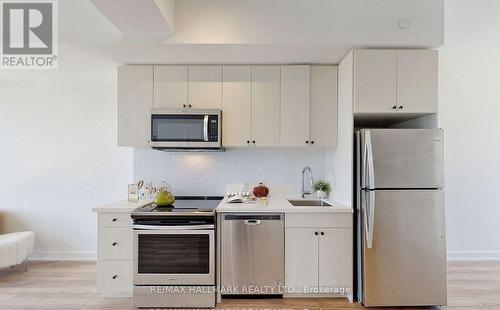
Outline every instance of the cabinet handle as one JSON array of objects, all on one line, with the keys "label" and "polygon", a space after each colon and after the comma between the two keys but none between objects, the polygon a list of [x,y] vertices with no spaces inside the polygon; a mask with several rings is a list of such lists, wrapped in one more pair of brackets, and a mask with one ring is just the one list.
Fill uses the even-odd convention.
[{"label": "cabinet handle", "polygon": [[117,275],[113,275],[112,278],[112,279],[116,279],[118,276]]},{"label": "cabinet handle", "polygon": [[250,144],[250,141],[248,140],[245,142],[248,144]]},{"label": "cabinet handle", "polygon": [[117,221],[117,218],[113,218],[112,221],[115,222]]},{"label": "cabinet handle", "polygon": [[403,105],[401,105],[400,104],[399,109],[403,109]]},{"label": "cabinet handle", "polygon": [[391,109],[397,109],[397,106],[395,105],[391,107],[393,108]]},{"label": "cabinet handle", "polygon": [[321,232],[322,237],[324,235],[326,234],[323,232]]},{"label": "cabinet handle", "polygon": [[314,141],[311,141],[311,144],[314,144]]},{"label": "cabinet handle", "polygon": [[318,232],[314,232],[315,235],[318,235]]},{"label": "cabinet handle", "polygon": [[254,144],[257,142],[254,140],[251,142]]},{"label": "cabinet handle", "polygon": [[183,108],[186,108],[187,107],[186,104],[183,104]]},{"label": "cabinet handle", "polygon": [[192,108],[192,105],[190,104],[187,105],[189,106],[187,107]]},{"label": "cabinet handle", "polygon": [[309,144],[309,141],[305,141],[306,144]]},{"label": "cabinet handle", "polygon": [[112,245],[112,246],[116,246],[117,244],[117,242],[113,242]]}]

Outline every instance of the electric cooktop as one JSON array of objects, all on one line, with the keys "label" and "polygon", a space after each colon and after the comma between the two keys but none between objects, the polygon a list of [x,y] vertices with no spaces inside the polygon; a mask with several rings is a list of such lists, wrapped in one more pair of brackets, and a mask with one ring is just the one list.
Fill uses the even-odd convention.
[{"label": "electric cooktop", "polygon": [[131,216],[133,219],[138,217],[163,216],[168,216],[183,215],[187,216],[206,215],[215,214],[214,210],[222,200],[223,196],[179,196],[174,198],[177,199],[172,206],[164,207],[166,206],[159,206],[152,204],[137,208],[131,212]]}]

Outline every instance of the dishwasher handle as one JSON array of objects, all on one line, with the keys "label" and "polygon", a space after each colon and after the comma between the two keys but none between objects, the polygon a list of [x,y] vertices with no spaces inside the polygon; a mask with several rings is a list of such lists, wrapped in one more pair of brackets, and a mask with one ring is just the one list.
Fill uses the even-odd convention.
[{"label": "dishwasher handle", "polygon": [[249,220],[244,220],[244,224],[247,225],[252,226],[259,225],[261,224],[261,220],[251,219],[247,219]]},{"label": "dishwasher handle", "polygon": [[283,219],[283,215],[281,214],[227,214],[222,218],[225,220],[242,220],[246,222],[247,221],[282,221]]}]

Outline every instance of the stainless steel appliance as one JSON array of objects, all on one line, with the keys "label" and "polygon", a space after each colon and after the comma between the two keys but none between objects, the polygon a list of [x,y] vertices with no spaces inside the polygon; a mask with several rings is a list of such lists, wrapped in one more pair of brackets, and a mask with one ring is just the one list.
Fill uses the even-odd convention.
[{"label": "stainless steel appliance", "polygon": [[166,150],[221,150],[222,145],[221,114],[221,110],[215,109],[151,109],[151,132],[150,145],[152,148]]},{"label": "stainless steel appliance", "polygon": [[139,307],[215,307],[215,208],[223,197],[177,197],[173,207],[158,207],[154,204],[135,209],[131,214],[133,221],[134,265],[134,306]]},{"label": "stainless steel appliance", "polygon": [[361,129],[356,133],[357,167],[357,267],[358,299],[366,306],[417,306],[446,305],[447,301],[445,237],[445,229],[443,191],[444,186],[443,167],[443,131],[439,129]]},{"label": "stainless steel appliance", "polygon": [[221,294],[231,295],[248,294],[269,295],[282,294],[282,286],[284,282],[284,214],[224,214],[221,226],[222,242],[221,247]]}]

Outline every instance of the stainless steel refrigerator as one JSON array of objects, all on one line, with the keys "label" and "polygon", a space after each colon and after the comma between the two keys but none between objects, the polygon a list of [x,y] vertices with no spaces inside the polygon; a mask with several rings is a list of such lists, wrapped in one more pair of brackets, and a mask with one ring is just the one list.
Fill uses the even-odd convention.
[{"label": "stainless steel refrigerator", "polygon": [[413,306],[446,305],[447,301],[445,238],[443,155],[443,131],[439,129],[361,129],[356,131],[356,174],[357,192],[356,199],[357,211],[356,231],[357,287],[358,299],[366,306]]}]

